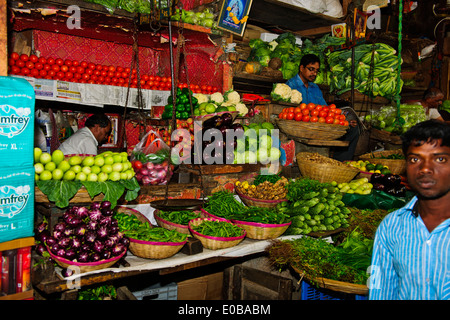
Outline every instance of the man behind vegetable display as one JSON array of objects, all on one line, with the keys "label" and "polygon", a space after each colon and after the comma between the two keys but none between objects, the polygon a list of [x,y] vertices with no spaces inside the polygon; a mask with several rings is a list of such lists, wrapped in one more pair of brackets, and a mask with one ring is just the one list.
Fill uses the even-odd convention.
[{"label": "man behind vegetable display", "polygon": [[111,133],[112,128],[110,119],[104,114],[94,114],[87,119],[85,123],[85,127],[81,128],[61,144],[59,148],[65,155],[74,154],[86,154],[97,155],[98,151],[98,146],[105,142]]},{"label": "man behind vegetable display", "polygon": [[444,95],[440,89],[432,87],[426,90],[420,103],[424,108],[427,116],[430,119],[436,119],[442,121],[444,121],[440,113],[439,112],[439,107],[442,105],[443,101]]},{"label": "man behind vegetable display", "polygon": [[[321,90],[318,85],[314,83],[318,73],[320,72],[320,61],[319,57],[313,54],[305,54],[300,61],[299,71],[296,75],[287,81],[286,84],[292,89],[298,90],[302,95],[302,103],[309,104],[307,103],[312,103],[320,105],[328,105],[324,98]],[[340,161],[353,160],[354,155],[359,137],[359,129],[357,120],[353,112],[348,112],[346,116],[349,123],[349,128],[346,134],[341,139],[345,141],[349,141],[349,146],[347,147],[336,148],[333,154],[333,158]]]},{"label": "man behind vegetable display", "polygon": [[429,120],[416,124],[402,136],[403,144],[402,148],[406,158],[406,170],[409,185],[417,194],[408,204],[386,216],[377,229],[374,242],[369,290],[369,298],[374,300],[387,299],[410,300],[431,300],[450,299],[450,209],[450,125],[438,120]]}]

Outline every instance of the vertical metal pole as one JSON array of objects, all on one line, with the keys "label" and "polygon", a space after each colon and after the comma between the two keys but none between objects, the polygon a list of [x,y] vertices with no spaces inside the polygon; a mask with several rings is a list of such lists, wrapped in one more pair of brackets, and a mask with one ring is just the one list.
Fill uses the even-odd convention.
[{"label": "vertical metal pole", "polygon": [[0,0],[0,76],[7,76],[8,69],[7,71],[8,62],[7,64],[8,59],[7,54],[8,56],[7,49],[7,1],[2,1]]}]

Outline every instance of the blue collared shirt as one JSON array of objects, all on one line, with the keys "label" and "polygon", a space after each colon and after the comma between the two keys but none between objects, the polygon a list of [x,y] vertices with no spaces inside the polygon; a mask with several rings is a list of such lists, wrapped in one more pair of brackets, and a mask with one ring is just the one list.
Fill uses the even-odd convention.
[{"label": "blue collared shirt", "polygon": [[302,103],[307,103],[305,104],[311,103],[323,105],[327,105],[326,101],[324,100],[322,92],[318,85],[312,82],[308,82],[308,89],[305,85],[298,74],[287,81],[286,83],[291,89],[295,89],[299,91],[302,95]]},{"label": "blue collared shirt", "polygon": [[372,260],[372,267],[369,288],[369,299],[374,300],[450,300],[450,219],[445,220],[431,232],[429,232],[420,216],[414,212],[414,206],[418,200],[415,196],[409,203],[402,208],[393,212],[386,216],[378,227],[375,238]]}]

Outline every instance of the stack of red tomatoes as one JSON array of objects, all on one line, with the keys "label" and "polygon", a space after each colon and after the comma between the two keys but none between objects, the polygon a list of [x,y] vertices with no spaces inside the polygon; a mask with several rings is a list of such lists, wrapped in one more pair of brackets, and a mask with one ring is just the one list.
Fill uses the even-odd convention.
[{"label": "stack of red tomatoes", "polygon": [[347,126],[349,124],[346,119],[345,115],[342,114],[342,110],[338,108],[333,104],[327,105],[320,105],[312,103],[307,104],[302,103],[297,107],[292,107],[284,108],[282,112],[279,115],[279,119],[293,120],[297,121],[308,122],[316,122],[330,124],[338,124]]},{"label": "stack of red tomatoes", "polygon": [[[157,90],[170,90],[172,86],[172,82],[171,77],[143,74],[141,74],[138,80],[137,70],[126,67],[96,64],[91,62],[48,57],[50,58],[40,57],[33,54],[29,55],[12,52],[9,58],[9,74],[36,78],[67,81],[72,82],[120,86],[127,87],[130,83],[130,87],[134,88],[138,88],[138,81],[142,89]],[[195,93],[211,94],[216,87],[206,86],[200,86],[196,84],[190,84],[189,87]],[[178,87],[183,88],[189,86],[185,83],[178,83]]]}]

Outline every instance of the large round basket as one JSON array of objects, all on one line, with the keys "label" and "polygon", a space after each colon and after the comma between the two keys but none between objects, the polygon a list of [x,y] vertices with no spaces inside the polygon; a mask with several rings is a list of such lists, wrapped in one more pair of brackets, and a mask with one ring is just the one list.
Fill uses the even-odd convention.
[{"label": "large round basket", "polygon": [[174,255],[179,252],[187,241],[177,242],[160,242],[146,241],[135,239],[130,238],[129,250],[136,256],[149,259],[161,259],[168,258]]},{"label": "large round basket", "polygon": [[245,195],[236,190],[236,192],[244,204],[248,206],[252,206],[266,208],[272,208],[276,207],[279,203],[287,201],[287,199],[273,200],[268,200],[252,198],[252,197]]},{"label": "large round basket", "polygon": [[347,132],[348,126],[345,126],[337,124],[327,124],[315,122],[305,122],[290,120],[276,119],[276,123],[279,129],[284,133],[289,136],[308,139],[321,140],[335,140],[343,136]]},{"label": "large round basket", "polygon": [[93,262],[86,262],[84,263],[71,261],[61,257],[55,256],[49,249],[48,252],[52,258],[57,264],[63,268],[67,268],[71,267],[74,271],[78,271],[76,268],[79,268],[79,273],[83,273],[102,269],[110,267],[113,265],[121,258],[126,254],[126,250],[118,256],[110,257],[112,258]]},{"label": "large round basket", "polygon": [[222,111],[224,112],[219,112],[203,115],[199,116],[195,116],[193,117],[195,121],[199,121],[202,122],[207,120],[215,116],[221,116],[224,114],[229,113],[232,117],[233,121],[236,119],[239,114],[239,112],[237,111]]},{"label": "large round basket", "polygon": [[[160,210],[155,210],[153,214],[156,221],[159,226],[169,230],[175,230],[181,233],[187,234],[191,234],[188,228],[188,225],[179,224],[163,219],[160,215]],[[195,211],[197,212],[199,217],[201,217],[201,212],[199,211]]]},{"label": "large round basket", "polygon": [[[360,295],[366,295],[370,292],[366,285],[356,284],[340,281],[324,278],[314,278],[314,283],[318,286],[322,288],[344,293]],[[291,267],[302,276],[304,276],[303,272],[294,266]]]},{"label": "large round basket", "polygon": [[317,159],[323,159],[320,161],[312,160],[313,154],[308,152],[299,152],[296,156],[298,166],[302,175],[311,179],[316,180],[322,183],[328,182],[329,183],[334,181],[338,183],[343,183],[351,181],[359,172],[359,169],[330,158],[318,155],[314,156]]},{"label": "large round basket", "polygon": [[386,159],[382,158],[395,154],[404,156],[403,152],[400,148],[395,150],[389,150],[373,152],[369,153],[359,156],[359,159],[364,160],[368,160],[374,164],[380,164],[388,166],[391,173],[400,175],[405,173],[406,169],[406,163],[405,159]]},{"label": "large round basket", "polygon": [[248,238],[261,240],[264,239],[273,239],[278,237],[282,235],[287,229],[290,226],[291,222],[286,223],[282,224],[270,224],[251,222],[244,221],[232,220],[232,222],[246,230],[247,234],[246,235]]},{"label": "large round basket", "polygon": [[[232,247],[237,245],[245,238],[246,234],[245,229],[242,229],[242,234],[237,237],[219,237],[209,236],[201,234],[193,229],[194,226],[198,226],[206,220],[219,221],[219,220],[212,218],[199,218],[189,221],[189,229],[191,233],[195,238],[199,239],[202,244],[203,248],[214,250],[227,248]],[[228,221],[222,221],[220,222],[232,223]]]}]

